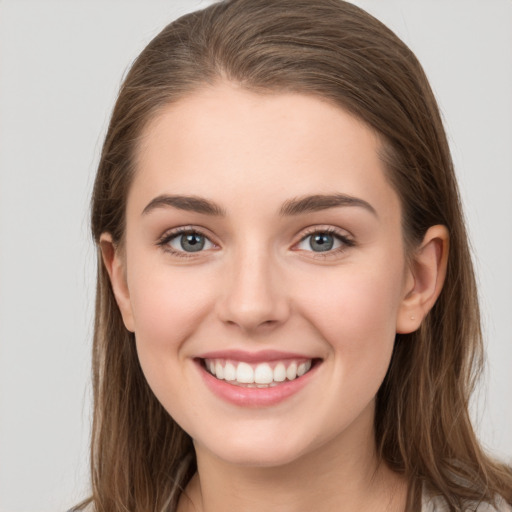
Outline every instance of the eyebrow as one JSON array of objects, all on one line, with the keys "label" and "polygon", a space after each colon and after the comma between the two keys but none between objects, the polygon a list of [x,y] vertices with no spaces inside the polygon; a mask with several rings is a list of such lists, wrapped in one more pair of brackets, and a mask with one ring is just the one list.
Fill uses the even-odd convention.
[{"label": "eyebrow", "polygon": [[[377,211],[367,202],[359,198],[344,194],[338,194],[324,195],[318,194],[294,198],[286,201],[282,206],[280,210],[280,216],[293,216],[338,207],[354,206],[364,208],[377,217]],[[181,210],[190,211],[202,214],[214,216],[226,216],[225,210],[211,200],[195,196],[179,195],[160,195],[149,202],[142,212],[142,216],[156,209],[164,207],[173,207]]]},{"label": "eyebrow", "polygon": [[377,213],[373,206],[365,200],[345,194],[333,194],[329,195],[314,195],[301,197],[288,200],[283,205],[280,211],[280,216],[290,216],[299,215],[305,213],[320,211],[327,209],[338,207],[354,206],[363,208],[378,217]]},{"label": "eyebrow", "polygon": [[144,215],[158,208],[170,206],[181,210],[190,211],[213,216],[225,216],[226,214],[225,210],[215,203],[209,200],[195,196],[173,195],[161,195],[151,200],[141,213]]}]

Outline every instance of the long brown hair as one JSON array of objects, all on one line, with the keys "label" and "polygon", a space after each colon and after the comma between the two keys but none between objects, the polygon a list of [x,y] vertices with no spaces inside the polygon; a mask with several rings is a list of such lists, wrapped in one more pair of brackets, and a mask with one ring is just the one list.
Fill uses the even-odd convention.
[{"label": "long brown hair", "polygon": [[[397,335],[391,365],[377,397],[375,421],[376,442],[380,457],[394,470],[405,475],[409,482],[408,510],[417,510],[422,487],[443,496],[452,511],[462,510],[468,500],[492,502],[497,493],[512,502],[512,475],[510,469],[492,460],[482,451],[471,426],[468,410],[469,398],[482,364],[482,344],[476,286],[450,152],[436,101],[423,71],[415,56],[395,34],[366,12],[343,0],[226,0],[174,21],[152,40],[135,61],[120,90],[103,147],[92,198],[92,232],[97,245],[101,234],[108,231],[117,245],[123,243],[127,193],[134,174],[138,143],[146,125],[160,110],[198,88],[226,79],[255,92],[296,92],[321,97],[356,115],[380,134],[388,177],[400,196],[403,212],[403,231],[408,247],[414,247],[431,225],[444,224],[450,232],[450,251],[446,281],[439,299],[417,332]],[[139,365],[133,336],[124,326],[98,248],[98,273],[93,358],[94,412],[91,455],[92,496],[89,500],[98,512],[174,511],[180,494],[196,469],[192,441],[161,406],[146,382]]]}]

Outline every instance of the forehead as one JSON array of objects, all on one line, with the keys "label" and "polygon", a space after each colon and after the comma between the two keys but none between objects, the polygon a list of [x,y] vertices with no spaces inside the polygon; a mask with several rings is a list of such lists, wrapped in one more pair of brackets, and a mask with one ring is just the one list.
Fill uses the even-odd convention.
[{"label": "forehead", "polygon": [[277,201],[293,196],[336,192],[355,195],[383,204],[397,201],[396,195],[386,179],[383,164],[379,157],[381,142],[377,134],[363,122],[340,108],[317,97],[294,93],[262,94],[248,91],[227,82],[197,91],[178,101],[165,107],[147,126],[142,135],[137,155],[135,179],[131,190],[148,199],[162,193],[194,194],[208,197],[214,194],[219,201],[251,203]]}]

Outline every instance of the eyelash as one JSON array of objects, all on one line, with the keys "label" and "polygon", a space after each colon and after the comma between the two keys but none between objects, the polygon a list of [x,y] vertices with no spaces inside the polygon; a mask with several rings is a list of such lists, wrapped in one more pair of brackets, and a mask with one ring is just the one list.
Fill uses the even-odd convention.
[{"label": "eyelash", "polygon": [[[355,246],[355,241],[349,237],[340,233],[337,229],[330,227],[323,228],[317,226],[307,229],[295,246],[303,242],[308,238],[316,234],[322,234],[332,236],[342,243],[341,247],[323,252],[319,251],[304,251],[313,253],[315,258],[325,258],[338,256],[349,248]],[[183,226],[167,232],[158,240],[156,245],[160,247],[166,252],[181,258],[190,258],[196,256],[195,252],[179,251],[175,250],[169,245],[172,240],[181,235],[197,234],[207,239],[211,244],[216,245],[202,230],[191,226]]]},{"label": "eyelash", "polygon": [[312,253],[315,258],[327,259],[326,258],[339,256],[349,248],[356,245],[354,240],[345,234],[341,234],[338,230],[332,227],[326,227],[324,228],[316,226],[307,230],[296,245],[300,244],[308,238],[316,234],[320,234],[332,236],[339,241],[342,245],[335,249],[323,252],[319,251],[306,251]]},{"label": "eyelash", "polygon": [[190,235],[194,234],[199,235],[203,237],[215,245],[206,234],[199,229],[191,226],[184,226],[172,230],[172,231],[167,232],[157,241],[157,245],[161,247],[164,251],[178,257],[185,258],[190,258],[195,256],[196,254],[192,252],[180,251],[175,250],[169,245],[172,240],[177,237],[181,235]]}]

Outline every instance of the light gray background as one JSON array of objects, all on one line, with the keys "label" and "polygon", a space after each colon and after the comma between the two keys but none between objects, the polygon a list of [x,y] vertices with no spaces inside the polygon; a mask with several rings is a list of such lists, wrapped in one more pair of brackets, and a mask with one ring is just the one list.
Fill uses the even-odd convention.
[{"label": "light gray background", "polygon": [[[155,34],[177,15],[210,3],[198,0],[100,0],[0,0],[0,512],[62,511],[87,494],[88,446],[90,410],[89,359],[93,306],[95,256],[88,232],[88,201],[102,139],[120,81],[129,63]],[[475,404],[476,425],[487,448],[511,462],[512,458],[512,269],[512,1],[506,0],[361,0],[357,2],[390,26],[413,48],[426,69],[443,111],[460,182],[478,268],[489,360],[487,374]]]}]

